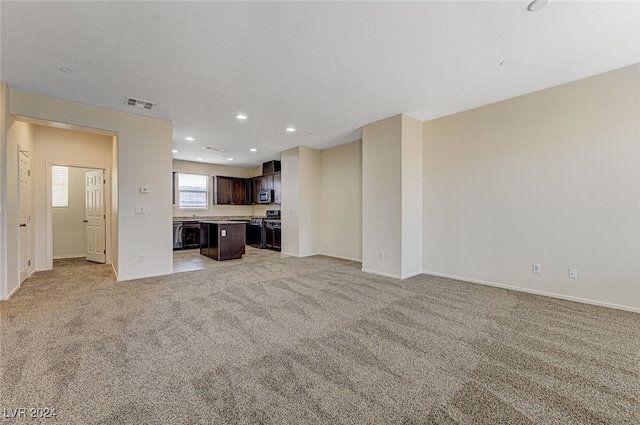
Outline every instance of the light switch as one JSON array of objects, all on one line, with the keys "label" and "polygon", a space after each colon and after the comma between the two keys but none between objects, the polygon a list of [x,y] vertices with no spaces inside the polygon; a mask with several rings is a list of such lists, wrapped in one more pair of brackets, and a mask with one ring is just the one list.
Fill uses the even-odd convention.
[{"label": "light switch", "polygon": [[226,236],[227,232],[225,229],[222,229],[221,231],[221,235],[222,237]]},{"label": "light switch", "polygon": [[143,206],[136,206],[135,209],[135,214],[145,214],[145,207]]}]

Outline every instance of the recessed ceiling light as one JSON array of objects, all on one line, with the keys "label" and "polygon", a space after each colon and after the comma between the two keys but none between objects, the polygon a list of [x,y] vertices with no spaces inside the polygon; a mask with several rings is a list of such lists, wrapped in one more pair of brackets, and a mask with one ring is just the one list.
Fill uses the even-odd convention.
[{"label": "recessed ceiling light", "polygon": [[233,158],[227,158],[228,161],[233,161]]},{"label": "recessed ceiling light", "polygon": [[173,151],[172,149],[172,153],[178,153],[179,151],[174,149]]},{"label": "recessed ceiling light", "polygon": [[257,149],[255,148],[251,148],[250,151],[253,152],[257,152]]},{"label": "recessed ceiling light", "polygon": [[201,158],[196,158],[196,160],[200,161],[204,160]]},{"label": "recessed ceiling light", "polygon": [[72,73],[73,71],[69,68],[65,67],[61,67],[60,70],[61,72],[68,73]]},{"label": "recessed ceiling light", "polygon": [[240,114],[236,115],[236,118],[240,120],[246,120],[247,118],[247,116],[243,114]]},{"label": "recessed ceiling light", "polygon": [[296,130],[295,128],[291,127],[287,127],[286,130],[288,132],[295,132]]},{"label": "recessed ceiling light", "polygon": [[186,139],[184,140],[191,141],[195,141],[195,139],[193,137],[189,136],[184,138]]},{"label": "recessed ceiling light", "polygon": [[551,1],[549,0],[534,0],[528,5],[527,10],[531,12],[539,11],[540,10],[546,6]]}]

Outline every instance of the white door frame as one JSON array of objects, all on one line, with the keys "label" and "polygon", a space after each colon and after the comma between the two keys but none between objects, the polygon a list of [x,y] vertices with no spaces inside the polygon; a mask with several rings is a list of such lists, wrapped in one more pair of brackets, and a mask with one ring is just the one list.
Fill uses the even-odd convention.
[{"label": "white door frame", "polygon": [[46,269],[49,270],[53,269],[53,224],[52,191],[52,165],[74,167],[100,169],[104,170],[105,186],[105,212],[106,216],[105,225],[105,234],[106,264],[112,264],[111,253],[111,233],[112,219],[111,198],[112,194],[111,181],[111,167],[99,164],[82,162],[80,163],[65,161],[53,161],[46,160],[45,205],[45,230],[46,252]]},{"label": "white door frame", "polygon": [[[18,194],[19,216],[18,244],[19,272],[19,286],[31,275],[31,255],[32,251],[30,245],[32,223],[31,216],[31,199],[30,195],[31,191],[31,158],[28,151],[24,150],[18,144],[18,162],[17,166],[18,172]],[[21,173],[23,168],[21,155],[25,155],[26,159],[28,177],[26,193],[23,192],[22,178]],[[22,228],[25,227],[26,238],[22,237]],[[26,202],[26,211],[23,210],[24,202]],[[26,240],[26,248],[23,244]],[[26,214],[26,221],[24,215],[24,214]]]}]

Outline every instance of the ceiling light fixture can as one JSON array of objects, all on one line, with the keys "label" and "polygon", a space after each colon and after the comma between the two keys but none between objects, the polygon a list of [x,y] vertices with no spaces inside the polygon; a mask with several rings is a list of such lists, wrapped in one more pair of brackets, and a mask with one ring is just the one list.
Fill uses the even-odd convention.
[{"label": "ceiling light fixture can", "polygon": [[185,137],[185,140],[190,141],[195,141],[195,139],[193,137],[189,136]]},{"label": "ceiling light fixture can", "polygon": [[288,132],[295,132],[296,130],[295,128],[291,127],[287,127],[286,130]]},{"label": "ceiling light fixture can", "polygon": [[240,120],[246,120],[247,118],[247,116],[243,114],[240,114],[236,115],[236,118]]},{"label": "ceiling light fixture can", "polygon": [[550,0],[534,0],[528,5],[527,10],[531,12],[539,11],[540,10],[549,4]]},{"label": "ceiling light fixture can", "polygon": [[250,151],[253,152],[257,152],[257,149],[255,148],[251,148]]}]

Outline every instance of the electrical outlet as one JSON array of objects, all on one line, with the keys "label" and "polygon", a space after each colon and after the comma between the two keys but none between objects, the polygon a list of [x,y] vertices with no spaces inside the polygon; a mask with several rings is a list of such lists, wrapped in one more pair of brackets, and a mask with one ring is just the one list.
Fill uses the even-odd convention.
[{"label": "electrical outlet", "polygon": [[146,262],[146,255],[144,254],[140,254],[139,257],[139,262],[141,263]]},{"label": "electrical outlet", "polygon": [[538,263],[533,263],[532,266],[532,272],[535,273],[541,273],[541,265]]},{"label": "electrical outlet", "polygon": [[379,254],[379,258],[380,260],[384,260],[385,259],[385,255],[384,251],[380,251]]},{"label": "electrical outlet", "polygon": [[569,269],[569,278],[573,279],[577,279],[578,277],[578,270],[576,269]]}]

